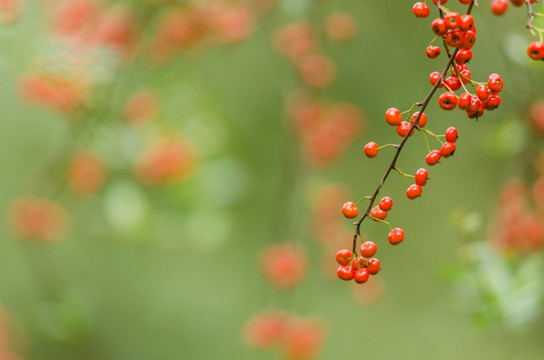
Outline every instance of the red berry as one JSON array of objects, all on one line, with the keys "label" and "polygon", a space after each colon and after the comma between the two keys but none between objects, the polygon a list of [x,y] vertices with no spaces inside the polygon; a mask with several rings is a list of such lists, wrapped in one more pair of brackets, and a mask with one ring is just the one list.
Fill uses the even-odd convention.
[{"label": "red berry", "polygon": [[471,79],[471,74],[470,70],[466,69],[462,71],[461,72],[461,80],[464,85],[468,84],[470,79]]},{"label": "red berry", "polygon": [[[397,132],[399,136],[404,137],[407,135],[411,127],[411,125],[410,123],[406,121],[403,121],[399,123],[397,127]],[[415,130],[412,130],[409,135],[410,136],[412,136],[413,135]]]},{"label": "red berry", "polygon": [[354,275],[354,270],[351,266],[347,265],[343,265],[345,266],[340,266],[337,271],[337,274],[340,279],[348,281],[353,279]]},{"label": "red berry", "polygon": [[370,241],[366,241],[366,242],[362,244],[360,248],[361,256],[365,257],[366,258],[370,258],[375,255],[375,254],[377,250],[377,246],[374,242]]},{"label": "red berry", "polygon": [[426,163],[431,166],[432,166],[439,162],[439,161],[441,157],[441,152],[437,150],[433,150],[428,154],[426,156]]},{"label": "red berry", "polygon": [[393,126],[397,126],[402,120],[402,116],[400,110],[396,108],[390,108],[386,111],[385,116],[385,118],[388,124]]},{"label": "red berry", "polygon": [[[418,127],[422,128],[425,127],[425,126],[427,122],[427,115],[424,113],[423,112],[421,116],[419,119],[418,123]],[[412,114],[411,119],[411,125],[416,120],[419,115],[420,112],[419,111]]]},{"label": "red berry", "polygon": [[471,60],[473,55],[472,51],[469,49],[463,49],[459,50],[455,57],[455,62],[458,64],[465,64]]},{"label": "red berry", "polygon": [[440,151],[441,155],[441,156],[446,158],[454,154],[455,150],[456,150],[456,146],[454,143],[450,142],[447,142],[443,144]]},{"label": "red berry", "polygon": [[458,77],[454,76],[453,76],[446,78],[444,82],[447,87],[453,91],[456,91],[460,89],[462,85],[461,86],[461,81]]},{"label": "red berry", "polygon": [[473,30],[468,30],[470,31],[465,32],[463,38],[463,40],[460,46],[460,47],[465,49],[469,49],[473,47],[477,39],[476,34]]},{"label": "red berry", "polygon": [[352,202],[348,202],[343,205],[342,212],[345,217],[349,219],[352,219],[357,217],[359,213],[358,209],[354,203]]},{"label": "red berry", "polygon": [[504,14],[507,9],[509,5],[507,0],[493,0],[491,4],[491,10],[494,15],[500,15]]},{"label": "red berry", "polygon": [[396,245],[403,241],[405,234],[403,229],[399,228],[394,228],[396,229],[391,230],[389,234],[388,235],[388,240],[390,244],[395,245]]},{"label": "red berry", "polygon": [[459,96],[458,105],[459,108],[463,110],[466,110],[469,105],[472,96],[470,93],[466,92]]},{"label": "red berry", "polygon": [[369,269],[366,267],[361,267],[354,273],[354,277],[353,278],[356,283],[364,283],[368,280],[370,273]]},{"label": "red berry", "polygon": [[492,73],[494,74],[489,75],[487,84],[488,86],[492,91],[497,93],[501,91],[503,87],[503,82],[501,76],[498,74]]},{"label": "red berry", "polygon": [[444,36],[442,35],[446,34],[447,28],[445,21],[441,18],[436,18],[431,24],[432,32],[439,36]]},{"label": "red berry", "polygon": [[420,2],[416,2],[413,6],[412,10],[414,14],[416,17],[425,18],[429,15],[430,11],[430,10],[427,4]]},{"label": "red berry", "polygon": [[428,58],[434,59],[438,57],[441,53],[441,51],[440,47],[431,45],[426,48],[426,54]]},{"label": "red berry", "polygon": [[534,60],[543,60],[544,58],[544,45],[542,42],[538,41],[533,41],[529,46],[527,52],[529,57]]},{"label": "red berry", "polygon": [[364,146],[364,150],[365,154],[368,158],[373,158],[377,156],[379,151],[379,147],[377,143],[373,142],[369,142]]},{"label": "red berry", "polygon": [[473,1],[471,0],[459,0],[459,2],[466,5],[471,3]]},{"label": "red berry", "polygon": [[362,258],[358,257],[355,257],[352,261],[352,265],[351,265],[355,272],[356,271],[360,269],[360,268],[365,267],[367,266],[367,262]]},{"label": "red berry", "polygon": [[422,190],[421,186],[417,184],[413,184],[407,189],[406,193],[408,198],[410,199],[414,199],[420,196],[422,192]]},{"label": "red berry", "polygon": [[468,14],[467,14],[460,17],[459,25],[459,29],[464,32],[475,29],[474,28],[474,20],[472,16]]},{"label": "red berry", "polygon": [[[442,6],[446,4],[447,2],[447,0],[441,0],[440,2]],[[437,0],[432,0],[435,5],[437,5]]]},{"label": "red berry", "polygon": [[[441,73],[439,72],[432,72],[429,77],[430,81],[433,86],[439,81],[441,77]],[[443,87],[443,84],[440,84],[439,87]]]},{"label": "red berry", "polygon": [[383,211],[388,211],[392,209],[393,203],[392,199],[389,197],[383,197],[380,201],[378,207]]},{"label": "red berry", "polygon": [[463,33],[461,31],[457,30],[448,30],[444,38],[444,42],[445,41],[447,45],[454,47],[459,47],[463,44],[465,37]]},{"label": "red berry", "polygon": [[336,255],[336,261],[341,265],[345,265],[349,264],[349,262],[352,256],[352,254],[349,250],[345,249],[341,249],[343,250],[339,250]]},{"label": "red berry", "polygon": [[387,211],[383,211],[378,207],[380,206],[376,206],[370,211],[370,215],[373,219],[385,220],[386,216],[387,218],[388,213]]},{"label": "red berry", "polygon": [[496,94],[491,94],[487,100],[485,104],[485,109],[489,111],[496,109],[500,104],[501,102],[502,101],[500,96]]},{"label": "red berry", "polygon": [[457,141],[458,137],[458,133],[456,128],[454,127],[449,127],[446,131],[446,141],[449,142],[454,143]]},{"label": "red berry", "polygon": [[420,187],[426,185],[428,178],[428,172],[425,168],[421,168],[416,172],[415,176],[415,180],[416,184],[420,186]]},{"label": "red berry", "polygon": [[468,112],[466,113],[472,114],[478,112],[481,105],[481,100],[476,96],[471,96],[471,99],[468,106],[466,110]]},{"label": "red berry", "polygon": [[370,274],[374,275],[378,273],[380,269],[380,261],[376,258],[372,258],[369,262],[368,266],[368,270]]},{"label": "red berry", "polygon": [[445,110],[451,110],[455,108],[457,104],[457,96],[452,92],[446,92],[442,94],[441,94],[438,99],[440,107]]},{"label": "red berry", "polygon": [[480,84],[482,85],[478,85],[476,89],[476,94],[479,99],[483,101],[487,100],[489,96],[488,89],[486,85]]},{"label": "red berry", "polygon": [[460,14],[456,12],[452,11],[451,11],[444,16],[445,23],[447,28],[451,29],[455,29],[459,27],[459,25],[461,18]]}]

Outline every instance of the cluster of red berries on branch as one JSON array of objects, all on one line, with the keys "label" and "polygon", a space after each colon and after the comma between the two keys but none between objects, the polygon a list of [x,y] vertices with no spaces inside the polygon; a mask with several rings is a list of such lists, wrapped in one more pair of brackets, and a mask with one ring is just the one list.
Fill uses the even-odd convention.
[{"label": "cluster of red berries on branch", "polygon": [[[375,142],[370,142],[364,146],[365,155],[370,158],[377,157],[381,148],[392,147],[396,150],[389,166],[374,192],[371,196],[364,197],[356,203],[350,202],[345,203],[342,210],[343,215],[350,220],[359,217],[358,203],[364,200],[370,200],[367,208],[355,225],[352,250],[340,250],[335,257],[340,266],[337,272],[338,277],[344,280],[354,280],[358,283],[365,283],[371,275],[376,274],[380,269],[380,261],[374,257],[377,249],[375,242],[367,241],[360,247],[360,257],[356,251],[357,238],[361,238],[360,228],[363,221],[367,218],[386,224],[390,229],[388,240],[390,244],[396,245],[404,241],[405,233],[402,228],[394,228],[385,220],[393,205],[393,200],[388,197],[381,197],[380,192],[390,173],[394,170],[404,178],[408,186],[406,194],[409,199],[414,199],[422,195],[422,187],[426,185],[428,180],[428,170],[422,167],[413,175],[406,174],[396,166],[399,155],[408,139],[417,131],[423,136],[427,147],[427,154],[425,160],[428,166],[434,166],[443,158],[450,157],[456,151],[457,129],[449,126],[444,135],[438,135],[426,128],[428,117],[425,110],[438,88],[444,88],[448,90],[439,96],[438,101],[440,108],[448,111],[457,107],[466,111],[468,118],[477,118],[482,116],[485,110],[493,110],[502,102],[499,93],[504,86],[499,74],[490,74],[486,83],[480,83],[473,80],[467,64],[472,58],[472,48],[476,41],[476,29],[473,16],[469,15],[476,1],[459,0],[459,2],[468,6],[466,14],[461,15],[444,7],[445,1],[432,0],[438,9],[440,16],[432,21],[431,28],[435,36],[427,48],[426,53],[429,58],[437,58],[441,52],[440,47],[433,45],[438,39],[442,39],[443,47],[448,56],[447,63],[441,72],[433,72],[430,79],[433,86],[423,101],[415,103],[406,112],[392,107],[385,112],[386,123],[396,128],[396,133],[403,138],[399,144],[388,144],[380,146]],[[412,11],[418,18],[427,18],[430,12],[427,3],[419,2],[413,5]],[[441,144],[439,149],[431,150],[428,135]],[[465,90],[459,97],[455,92],[461,89]],[[472,86],[474,94],[467,89],[466,85]],[[379,197],[378,206],[373,205]],[[417,106],[419,111],[413,111]]]}]

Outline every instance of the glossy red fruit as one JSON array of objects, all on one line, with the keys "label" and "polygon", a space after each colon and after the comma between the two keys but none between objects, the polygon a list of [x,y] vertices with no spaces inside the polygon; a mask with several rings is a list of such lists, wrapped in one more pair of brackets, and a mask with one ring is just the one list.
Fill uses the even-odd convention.
[{"label": "glossy red fruit", "polygon": [[459,30],[449,30],[445,35],[444,40],[448,46],[459,48],[464,42],[465,37],[464,33]]},{"label": "glossy red fruit", "polygon": [[[418,126],[420,128],[424,128],[427,123],[427,115],[424,113],[423,112],[420,118],[419,117]],[[411,125],[419,115],[420,112],[418,111],[414,113],[413,113],[411,117]]]},{"label": "glossy red fruit", "polygon": [[[404,137],[407,135],[411,127],[411,125],[410,123],[406,121],[403,121],[399,123],[397,127],[397,132],[399,136]],[[412,130],[409,135],[410,136],[412,136],[413,135],[415,130]]]},{"label": "glossy red fruit", "polygon": [[361,267],[363,268],[359,268],[354,274],[354,276],[353,278],[356,283],[360,283],[360,284],[364,283],[368,280],[370,273],[369,269],[366,267]]},{"label": "glossy red fruit", "polygon": [[474,28],[474,20],[472,16],[468,14],[464,14],[466,15],[461,16],[459,23],[459,29],[464,32],[475,29]]},{"label": "glossy red fruit", "polygon": [[389,234],[388,235],[388,240],[390,244],[395,245],[396,245],[403,241],[405,234],[403,229],[399,228],[394,228],[396,229],[391,230]]},{"label": "glossy red fruit", "polygon": [[544,58],[544,45],[542,42],[538,41],[533,41],[529,46],[527,52],[528,55],[531,59],[536,60],[543,60]]},{"label": "glossy red fruit", "polygon": [[459,2],[466,5],[471,3],[473,1],[471,0],[459,0]]},{"label": "glossy red fruit", "polygon": [[455,150],[456,150],[456,146],[454,143],[450,142],[447,142],[443,144],[440,150],[441,156],[446,158],[454,154]]},{"label": "glossy red fruit", "polygon": [[438,57],[441,53],[441,51],[440,47],[431,45],[426,48],[426,54],[428,58],[434,59]]},{"label": "glossy red fruit", "polygon": [[339,250],[336,255],[336,261],[341,265],[348,265],[352,256],[352,252],[346,249],[341,249],[343,250]]},{"label": "glossy red fruit", "polygon": [[466,110],[469,114],[477,113],[478,112],[481,105],[481,100],[476,96],[471,96],[471,98],[468,106]]},{"label": "glossy red fruit", "polygon": [[416,2],[413,6],[412,10],[414,14],[416,17],[425,18],[429,15],[430,11],[430,10],[427,4],[420,2]]},{"label": "glossy red fruit", "polygon": [[401,112],[399,109],[395,108],[390,108],[386,111],[385,116],[385,118],[387,123],[392,126],[396,126],[402,121],[402,117]]},{"label": "glossy red fruit", "polygon": [[446,141],[449,142],[454,143],[457,141],[458,137],[458,133],[456,128],[454,127],[449,127],[446,131]]},{"label": "glossy red fruit", "polygon": [[[447,2],[447,0],[441,0],[440,2],[442,6],[446,4]],[[435,5],[437,5],[437,0],[432,0]]]},{"label": "glossy red fruit", "polygon": [[462,71],[461,72],[461,80],[464,85],[468,84],[470,79],[471,79],[471,74],[470,70],[466,69]]},{"label": "glossy red fruit", "polygon": [[356,271],[363,267],[366,267],[367,265],[367,261],[360,257],[355,257],[352,261],[352,265],[351,265],[354,271]]},{"label": "glossy red fruit", "polygon": [[469,62],[472,58],[473,54],[471,50],[469,49],[462,49],[460,50],[459,50],[455,57],[455,62],[458,64],[465,64]]},{"label": "glossy red fruit", "polygon": [[393,200],[389,197],[383,197],[380,201],[378,207],[383,211],[390,211],[393,205]]},{"label": "glossy red fruit", "polygon": [[459,96],[458,105],[459,108],[463,110],[466,110],[468,107],[472,96],[470,93],[466,92]]},{"label": "glossy red fruit", "polygon": [[379,147],[377,143],[373,142],[369,142],[364,146],[364,150],[365,154],[368,158],[373,158],[377,156],[379,151]]},{"label": "glossy red fruit", "polygon": [[440,18],[436,18],[436,19],[432,21],[431,26],[433,33],[434,33],[439,36],[441,36],[445,35],[447,31],[447,27],[445,22],[444,19]]},{"label": "glossy red fruit", "polygon": [[491,10],[494,15],[499,15],[497,16],[504,14],[507,9],[509,5],[508,1],[506,0],[493,0],[491,3]]},{"label": "glossy red fruit", "polygon": [[478,98],[482,101],[484,101],[488,99],[489,95],[487,86],[483,84],[479,85],[478,85],[476,89],[476,94]]},{"label": "glossy red fruit", "polygon": [[[429,76],[430,83],[434,86],[440,79],[441,77],[441,73],[439,72],[432,72]],[[443,84],[440,84],[439,87],[443,87]]]},{"label": "glossy red fruit", "polygon": [[377,246],[374,242],[370,241],[365,241],[360,247],[360,251],[361,255],[365,258],[370,258],[376,254],[377,250]]},{"label": "glossy red fruit", "polygon": [[345,217],[349,219],[352,219],[357,217],[359,213],[359,211],[355,204],[352,202],[348,202],[343,205],[342,212]]},{"label": "glossy red fruit", "polygon": [[491,111],[497,108],[501,103],[501,101],[502,101],[500,96],[496,94],[491,94],[485,103],[485,108],[486,110]]},{"label": "glossy red fruit", "polygon": [[428,172],[425,168],[421,168],[416,172],[415,177],[415,183],[421,187],[427,184],[428,176]]},{"label": "glossy red fruit", "polygon": [[373,275],[377,274],[380,270],[380,262],[377,258],[373,258],[369,261],[368,270],[371,275]]},{"label": "glossy red fruit", "polygon": [[503,82],[501,76],[498,74],[492,73],[494,74],[489,75],[487,84],[489,89],[494,92],[496,93],[500,92],[503,88]]},{"label": "glossy red fruit", "polygon": [[428,154],[426,156],[426,163],[431,166],[432,166],[438,163],[441,157],[441,152],[437,150],[433,150]]},{"label": "glossy red fruit", "polygon": [[343,265],[345,266],[340,266],[337,271],[337,274],[340,279],[348,281],[353,279],[354,275],[354,270],[351,266],[347,265]]},{"label": "glossy red fruit", "polygon": [[421,186],[417,184],[413,184],[407,189],[406,194],[409,199],[414,199],[420,196],[422,192],[422,190]]},{"label": "glossy red fruit", "polygon": [[458,77],[454,76],[453,76],[446,78],[444,82],[447,87],[453,91],[456,91],[460,89],[462,85],[461,86],[461,81]]},{"label": "glossy red fruit", "polygon": [[445,110],[451,110],[455,108],[457,104],[457,96],[452,92],[445,92],[440,95],[438,100],[439,104],[440,107]]},{"label": "glossy red fruit", "polygon": [[461,18],[460,14],[456,12],[452,11],[449,11],[444,17],[445,23],[447,28],[452,29],[458,29]]},{"label": "glossy red fruit", "polygon": [[380,206],[376,206],[370,210],[370,215],[373,219],[385,220],[388,214],[388,212],[387,211],[383,211],[378,207]]}]

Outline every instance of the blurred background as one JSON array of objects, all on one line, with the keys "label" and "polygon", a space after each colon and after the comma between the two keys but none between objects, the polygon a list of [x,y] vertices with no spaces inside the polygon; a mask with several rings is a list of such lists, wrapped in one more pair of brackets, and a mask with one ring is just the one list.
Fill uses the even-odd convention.
[{"label": "blurred background", "polygon": [[[381,192],[396,202],[387,220],[406,231],[405,241],[394,248],[387,243],[387,225],[363,222],[363,238],[378,243],[382,271],[362,285],[337,279],[335,255],[339,249],[351,249],[353,225],[340,215],[343,204],[372,194],[394,154],[391,148],[382,149],[376,159],[365,158],[362,148],[367,142],[396,143],[401,139],[384,121],[384,110],[394,106],[404,111],[425,97],[431,87],[427,76],[433,71],[442,71],[448,57],[426,58],[425,49],[434,36],[429,25],[438,12],[430,1],[431,17],[418,20],[411,11],[414,1],[306,0],[110,0],[1,0],[0,5],[0,109],[0,202],[4,219],[0,226],[0,359],[60,360],[65,359],[332,359],[372,355],[372,359],[543,359],[544,225],[544,66],[527,56],[527,46],[534,39],[526,29],[527,11],[513,6],[501,17],[492,16],[488,0],[473,11],[479,35],[470,67],[473,79],[485,82],[490,73],[500,73],[505,83],[500,107],[475,121],[459,110],[444,113],[433,98],[427,110],[429,130],[441,135],[452,125],[460,132],[455,155],[432,168],[421,199],[407,200],[405,179],[393,173]],[[421,134],[414,134],[400,156],[397,167],[411,174],[424,165],[427,148]],[[451,0],[451,9],[463,13],[466,6]],[[544,12],[540,3],[534,3],[535,11]]]}]

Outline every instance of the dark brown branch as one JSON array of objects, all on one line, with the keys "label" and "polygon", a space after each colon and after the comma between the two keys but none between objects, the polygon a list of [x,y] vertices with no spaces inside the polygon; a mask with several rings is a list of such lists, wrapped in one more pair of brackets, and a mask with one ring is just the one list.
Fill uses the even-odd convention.
[{"label": "dark brown branch", "polygon": [[525,3],[527,8],[527,12],[528,16],[527,23],[526,27],[529,29],[534,29],[534,28],[533,24],[532,24],[535,17],[535,14],[532,7],[530,0],[525,0]]}]

